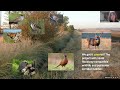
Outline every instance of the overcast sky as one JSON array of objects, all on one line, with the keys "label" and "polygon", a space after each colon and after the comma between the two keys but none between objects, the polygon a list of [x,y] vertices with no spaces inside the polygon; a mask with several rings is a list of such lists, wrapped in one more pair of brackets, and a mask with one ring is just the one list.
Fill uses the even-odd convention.
[{"label": "overcast sky", "polygon": [[75,25],[73,26],[77,29],[86,28],[120,28],[120,23],[100,23],[100,11],[58,11],[61,12],[64,16],[68,16],[69,18],[69,23],[70,21],[69,25]]},{"label": "overcast sky", "polygon": [[0,11],[0,21],[1,19],[0,24],[1,25],[9,24],[8,18],[9,19],[7,12],[8,14],[8,11]]}]

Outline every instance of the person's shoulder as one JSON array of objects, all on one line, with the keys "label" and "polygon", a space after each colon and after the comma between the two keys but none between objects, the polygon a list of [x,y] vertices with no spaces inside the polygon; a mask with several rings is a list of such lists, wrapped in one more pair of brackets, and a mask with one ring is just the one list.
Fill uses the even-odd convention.
[{"label": "person's shoulder", "polygon": [[114,21],[116,22],[120,22],[119,20]]}]

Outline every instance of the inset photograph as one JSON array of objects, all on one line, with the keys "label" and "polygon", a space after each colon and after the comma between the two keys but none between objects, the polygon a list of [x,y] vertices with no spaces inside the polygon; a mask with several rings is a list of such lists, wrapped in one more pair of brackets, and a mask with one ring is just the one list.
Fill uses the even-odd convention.
[{"label": "inset photograph", "polygon": [[120,22],[120,11],[100,11],[100,22]]},{"label": "inset photograph", "polygon": [[3,32],[3,42],[6,43],[14,43],[21,42],[22,30],[20,29],[4,29]]},{"label": "inset photograph", "polygon": [[72,53],[48,53],[48,71],[54,70],[54,71],[58,70],[56,71],[73,71],[74,69],[74,54]]},{"label": "inset photograph", "polygon": [[41,19],[39,20],[35,22],[35,21],[30,23],[31,31],[32,34],[42,34],[40,35],[45,34],[45,30],[44,19]]},{"label": "inset photograph", "polygon": [[13,75],[21,75],[28,76],[32,76],[36,74],[35,61],[31,60],[23,60],[13,59],[12,64],[12,71]]},{"label": "inset photograph", "polygon": [[24,15],[20,12],[15,11],[17,12],[9,11],[9,28],[12,29],[16,29],[17,28],[19,24],[21,24],[24,19]]},{"label": "inset photograph", "polygon": [[111,33],[109,30],[108,32],[104,31],[104,30],[100,32],[99,30],[97,33],[97,29],[96,31],[90,31],[92,32],[88,31],[90,32],[85,31],[87,32],[82,32],[82,50],[111,50]]},{"label": "inset photograph", "polygon": [[49,14],[49,17],[51,25],[58,25],[58,22],[60,24],[61,23],[62,25],[63,21],[63,14],[58,13],[60,14],[58,14],[53,11],[52,10]]}]

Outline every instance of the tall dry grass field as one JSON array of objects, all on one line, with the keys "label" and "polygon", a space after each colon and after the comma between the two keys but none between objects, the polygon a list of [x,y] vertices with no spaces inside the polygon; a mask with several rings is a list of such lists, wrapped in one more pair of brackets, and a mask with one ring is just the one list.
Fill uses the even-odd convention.
[{"label": "tall dry grass field", "polygon": [[[37,62],[37,69],[38,71],[32,79],[103,79],[106,77],[120,77],[120,45],[119,43],[115,43],[111,45],[111,50],[103,50],[99,51],[93,50],[82,50],[81,48],[82,42],[81,33],[80,31],[76,31],[71,35],[67,34],[67,35],[60,36],[58,39],[57,37],[52,41],[49,42],[51,43],[46,43],[46,44],[39,42],[38,41],[34,43],[30,40],[24,40],[20,43],[16,43],[8,44],[10,43],[5,44],[5,43],[0,44],[0,67],[0,78],[8,79],[8,78],[12,79],[17,78],[21,79],[23,77],[19,76],[15,76],[11,74],[11,72],[12,60],[15,59],[22,60],[20,59],[31,60],[36,60]],[[105,68],[101,71],[82,71],[81,53],[102,53],[106,52],[111,54],[112,55],[108,58],[110,67]],[[59,60],[63,59],[63,57],[58,55],[54,55],[55,52],[64,53],[74,53],[74,71],[73,69],[70,71],[63,71],[61,72],[60,70],[48,71],[48,63],[52,63],[56,65],[55,66],[59,64]],[[108,42],[111,42],[107,38],[107,42],[104,42],[106,41],[105,37],[101,39],[101,44],[104,45],[104,48],[109,48],[107,47],[110,43],[106,43]],[[49,55],[47,54],[49,53],[53,53],[53,56],[48,60]],[[70,64],[73,63],[71,59]],[[61,67],[58,69],[62,69]],[[93,46],[90,47],[94,48]],[[99,47],[102,48],[102,46]],[[84,42],[86,42],[85,40]],[[50,67],[49,68],[50,70]]]},{"label": "tall dry grass field", "polygon": [[12,60],[17,56],[23,53],[24,52],[29,53],[33,53],[29,51],[33,51],[31,50],[34,49],[37,45],[41,45],[39,43],[35,45],[31,45],[31,41],[29,40],[25,41],[27,40],[24,40],[20,43],[11,43],[13,44],[9,43],[0,43],[0,48],[1,46],[0,51],[0,58],[1,56],[0,61],[0,78],[11,78],[12,64]]}]

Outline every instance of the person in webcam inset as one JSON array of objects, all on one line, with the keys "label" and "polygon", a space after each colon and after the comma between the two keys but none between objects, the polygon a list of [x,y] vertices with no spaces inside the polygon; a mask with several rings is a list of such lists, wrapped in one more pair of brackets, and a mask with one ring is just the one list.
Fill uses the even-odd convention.
[{"label": "person in webcam inset", "polygon": [[118,19],[117,15],[115,11],[110,11],[108,17],[108,21],[111,22],[119,22]]}]

